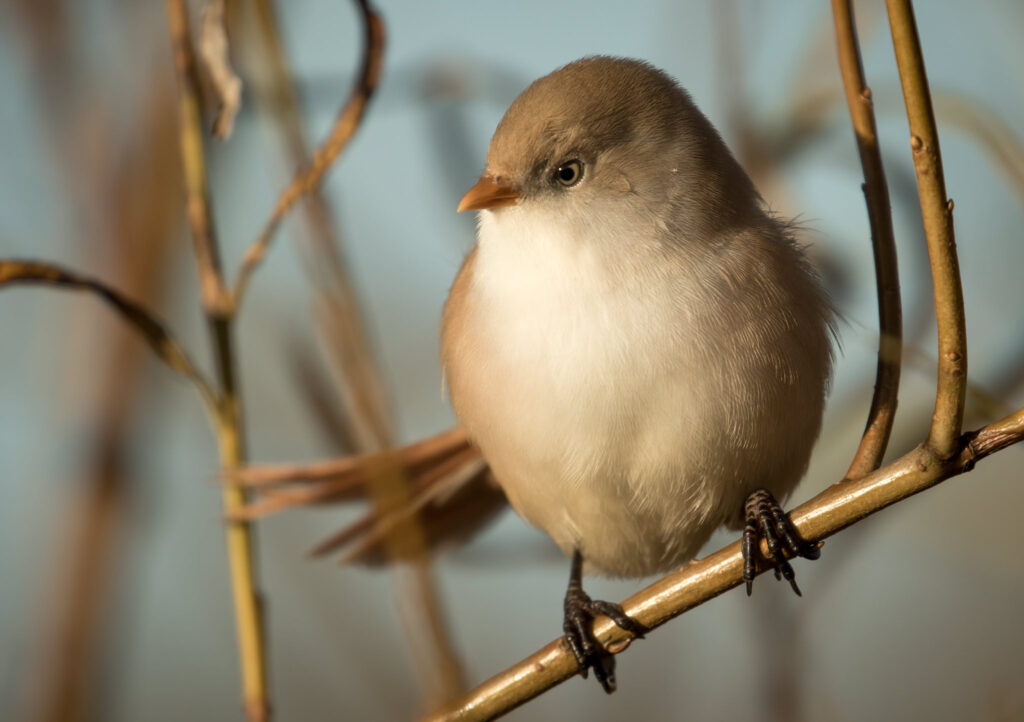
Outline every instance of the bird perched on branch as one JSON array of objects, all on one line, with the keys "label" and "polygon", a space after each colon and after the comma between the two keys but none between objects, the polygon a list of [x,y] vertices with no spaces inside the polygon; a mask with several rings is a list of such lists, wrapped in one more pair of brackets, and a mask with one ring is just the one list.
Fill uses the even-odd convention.
[{"label": "bird perched on branch", "polygon": [[582,590],[582,571],[636,578],[666,571],[691,560],[717,527],[742,528],[748,594],[763,537],[777,571],[797,588],[786,555],[816,558],[818,547],[801,540],[779,505],[803,476],[818,432],[831,371],[832,307],[788,223],[773,216],[708,119],[668,75],[641,61],[589,56],[535,81],[512,103],[492,138],[484,172],[460,203],[458,211],[479,210],[478,242],[458,273],[443,312],[442,363],[458,420],[479,447],[516,512],[548,534],[573,561],[562,626],[584,676],[591,667],[607,692],[614,689],[614,658],[594,639],[590,624],[595,614],[605,614],[638,637],[646,630],[614,604],[592,599]]}]

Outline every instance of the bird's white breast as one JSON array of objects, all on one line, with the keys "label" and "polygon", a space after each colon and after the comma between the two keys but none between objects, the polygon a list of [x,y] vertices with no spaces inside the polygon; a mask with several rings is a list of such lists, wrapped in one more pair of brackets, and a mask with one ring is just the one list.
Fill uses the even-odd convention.
[{"label": "bird's white breast", "polygon": [[[622,235],[638,230],[595,223],[586,227],[518,208],[482,213],[479,240],[465,299],[465,318],[458,337],[444,339],[452,401],[460,420],[480,447],[517,512],[549,534],[568,554],[578,547],[593,569],[615,575],[640,576],[667,569],[692,557],[714,529],[741,507],[744,495],[778,466],[768,447],[789,448],[769,434],[755,432],[763,414],[758,399],[774,399],[785,382],[754,347],[724,359],[718,354],[728,327],[743,327],[727,307],[708,315],[707,305],[722,303],[707,290],[706,270],[687,272],[685,264],[658,262],[622,267],[622,244],[638,240]],[[806,463],[806,451],[800,451],[793,470],[786,470],[780,494],[788,492]],[[805,447],[813,443],[817,421]]]},{"label": "bird's white breast", "polygon": [[[592,236],[585,242],[551,223],[505,212],[501,223],[484,213],[471,284],[469,330],[474,362],[451,379],[453,396],[459,416],[483,450],[514,507],[528,520],[547,531],[566,552],[582,545],[590,562],[610,572],[629,573],[613,563],[618,556],[651,565],[664,565],[663,556],[687,537],[679,525],[691,515],[698,489],[685,487],[680,460],[689,455],[687,426],[697,423],[702,402],[699,384],[678,384],[688,362],[682,341],[687,335],[685,314],[672,301],[673,293],[657,279],[632,279],[601,253],[606,244]],[[665,485],[680,487],[668,507],[661,501]]]}]

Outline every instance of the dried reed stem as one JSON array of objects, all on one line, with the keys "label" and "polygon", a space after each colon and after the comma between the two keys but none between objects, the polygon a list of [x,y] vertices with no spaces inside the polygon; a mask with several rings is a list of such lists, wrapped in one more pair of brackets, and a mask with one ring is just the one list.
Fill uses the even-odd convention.
[{"label": "dried reed stem", "polygon": [[[791,517],[800,534],[807,539],[824,539],[895,503],[973,468],[976,462],[997,451],[1024,439],[1024,408],[963,438],[958,454],[942,459],[925,444],[863,478],[836,483],[810,501],[793,510]],[[428,722],[488,720],[502,715],[579,673],[577,665],[563,638],[559,638],[512,667],[482,683],[454,704],[427,717]],[[693,561],[625,600],[622,605],[626,613],[652,629],[740,584],[742,580],[743,560],[738,541],[704,558]],[[604,616],[594,621],[594,633],[604,648],[616,653],[626,648],[631,640],[628,634]]]},{"label": "dried reed stem", "polygon": [[368,0],[357,0],[364,22],[365,51],[359,77],[346,104],[342,109],[327,139],[315,152],[310,166],[299,171],[289,185],[281,192],[270,217],[256,240],[246,252],[234,288],[233,298],[236,306],[240,305],[252,273],[263,259],[282,221],[298,200],[318,186],[324,175],[345,148],[359,127],[362,117],[377,86],[382,66],[385,33],[383,19],[370,6]]},{"label": "dried reed stem", "polygon": [[935,407],[926,445],[940,458],[949,458],[957,452],[964,410],[967,375],[966,331],[963,298],[953,228],[953,202],[947,198],[938,136],[920,44],[910,0],[886,0],[897,65],[901,80],[911,136],[911,143],[934,286],[934,298],[938,329],[938,376]]},{"label": "dried reed stem", "polygon": [[210,214],[203,142],[200,88],[186,7],[183,0],[166,0],[170,36],[179,91],[179,132],[186,193],[186,209],[195,249],[203,305],[208,314],[223,316],[231,312],[231,300],[223,279],[218,248],[214,240],[213,220]]},{"label": "dried reed stem", "polygon": [[[333,363],[342,416],[341,437],[357,452],[372,452],[393,446],[395,438],[386,389],[372,350],[362,314],[340,250],[339,235],[316,177],[305,187],[305,201],[301,206],[309,233],[304,256],[307,273],[312,282],[318,329]],[[373,525],[369,547],[386,546],[391,553],[401,553],[395,560],[411,560],[411,565],[395,570],[400,614],[430,709],[453,699],[465,689],[458,658],[446,633],[443,612],[430,571],[426,535],[417,512],[389,525],[382,520]],[[257,96],[273,118],[292,168],[310,167],[310,151],[273,6],[269,0],[257,0],[248,7],[248,30],[256,46],[248,55],[264,82],[252,84]],[[313,154],[313,167],[331,162],[355,132],[378,80],[383,54],[384,25],[365,2],[359,2],[365,33],[363,64],[357,83],[327,146]],[[313,502],[358,493],[377,502],[371,515],[377,517],[390,508],[412,509],[405,459],[399,459],[400,467],[382,479],[357,474],[336,484],[323,484],[264,498],[269,508],[302,500]],[[401,451],[385,452],[392,461]],[[396,521],[394,513],[382,518]]]},{"label": "dried reed stem", "polygon": [[105,301],[133,326],[161,361],[193,383],[210,409],[215,409],[217,405],[216,393],[184,349],[152,312],[127,297],[117,290],[94,278],[73,272],[55,264],[35,261],[8,259],[0,259],[0,287],[17,284],[39,284],[52,285],[63,288],[89,291]]},{"label": "dried reed stem", "polygon": [[[310,191],[301,207],[308,232],[303,247],[306,272],[313,284],[315,313],[320,337],[329,353],[338,384],[335,390],[340,401],[342,432],[337,438],[347,440],[350,450],[363,451],[390,447],[394,444],[393,426],[385,384],[374,357],[363,315],[341,251],[340,234],[319,185]],[[264,82],[253,83],[254,95],[273,118],[290,166],[296,168],[308,167],[312,155],[301,118],[297,92],[291,77],[273,5],[269,0],[256,0],[250,7],[248,29],[257,46],[248,56],[254,68],[253,74]],[[377,52],[373,44],[367,43],[363,53]],[[319,399],[311,399],[312,406],[323,402]],[[309,389],[306,394],[307,399],[316,391]],[[302,380],[308,385],[309,375]]]},{"label": "dried reed stem", "polygon": [[846,474],[846,479],[857,479],[876,469],[881,465],[889,440],[896,412],[902,351],[902,314],[897,260],[888,188],[879,147],[871,93],[865,82],[851,0],[832,0],[838,56],[845,93],[865,180],[863,186],[868,211],[875,268],[880,332],[875,386],[866,426],[858,449]]},{"label": "dried reed stem", "polygon": [[[203,147],[200,94],[188,19],[183,0],[167,0],[166,4],[179,88],[181,153],[185,177],[188,214],[198,261],[203,303],[214,344],[219,392],[214,420],[222,470],[228,473],[244,463],[244,437],[231,331],[235,305],[224,284],[209,206]],[[241,664],[243,702],[247,718],[252,722],[267,720],[270,716],[264,636],[263,604],[257,585],[252,533],[248,523],[236,520],[227,522],[225,530]],[[228,516],[246,504],[245,490],[235,487],[223,489],[223,507]]]},{"label": "dried reed stem", "polygon": [[[224,524],[229,561],[242,674],[243,702],[247,718],[251,722],[261,722],[270,718],[270,708],[267,685],[267,667],[262,596],[258,588],[254,547],[250,525],[245,521],[229,520]],[[222,471],[229,472],[245,463],[243,428],[232,345],[230,319],[211,319],[221,392],[221,402],[216,419],[216,432]],[[222,493],[225,515],[229,516],[246,505],[247,494],[239,487],[225,487]]]}]

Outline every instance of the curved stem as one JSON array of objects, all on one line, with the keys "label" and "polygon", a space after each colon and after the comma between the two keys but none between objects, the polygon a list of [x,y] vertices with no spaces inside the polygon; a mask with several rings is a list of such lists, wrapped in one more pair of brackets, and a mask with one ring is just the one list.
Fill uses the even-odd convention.
[{"label": "curved stem", "polygon": [[105,301],[140,334],[160,360],[193,383],[211,413],[216,409],[218,401],[216,392],[185,350],[151,311],[114,288],[94,278],[74,272],[52,263],[13,259],[0,259],[0,290],[7,285],[22,284],[45,284],[65,288],[90,291]]},{"label": "curved stem", "polygon": [[902,351],[902,316],[897,259],[888,189],[878,141],[871,93],[865,82],[852,7],[850,0],[832,0],[839,61],[845,93],[865,180],[863,187],[869,217],[877,287],[880,334],[875,386],[866,426],[858,449],[846,474],[847,479],[859,478],[879,467],[885,454],[896,412]]},{"label": "curved stem", "polygon": [[348,144],[358,129],[364,113],[377,86],[382,68],[385,32],[383,18],[370,7],[368,0],[357,0],[364,22],[364,54],[358,80],[347,102],[340,112],[328,137],[314,153],[312,164],[298,172],[290,184],[281,192],[273,210],[262,231],[246,252],[234,286],[233,303],[236,308],[240,305],[251,276],[266,254],[282,221],[300,199],[319,185],[324,175]]},{"label": "curved stem", "polygon": [[956,453],[963,418],[967,375],[967,350],[963,298],[953,228],[953,201],[947,199],[938,136],[920,44],[910,0],[886,0],[897,64],[902,85],[911,136],[911,143],[932,273],[938,332],[938,375],[935,407],[926,445],[940,458],[948,458]]}]

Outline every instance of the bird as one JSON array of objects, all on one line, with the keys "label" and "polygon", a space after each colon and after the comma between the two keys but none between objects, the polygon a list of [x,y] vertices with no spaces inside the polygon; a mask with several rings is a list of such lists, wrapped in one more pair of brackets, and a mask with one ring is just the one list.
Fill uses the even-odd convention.
[{"label": "bird", "polygon": [[563,632],[584,678],[590,669],[606,692],[615,691],[615,661],[593,636],[592,619],[602,613],[637,638],[649,630],[614,603],[593,599],[582,590],[583,573],[635,579],[665,572],[690,561],[720,525],[743,531],[744,577],[749,595],[764,540],[770,565],[800,593],[786,555],[818,558],[818,546],[801,538],[780,505],[804,475],[819,432],[831,377],[836,312],[790,222],[773,214],[714,127],[674,78],[642,60],[591,55],[559,68],[529,85],[510,105],[491,138],[483,172],[456,209],[477,212],[477,241],[456,275],[442,313],[441,350],[444,384],[459,423],[482,454],[511,505],[522,518],[547,533],[570,559],[570,578],[563,606]]}]

